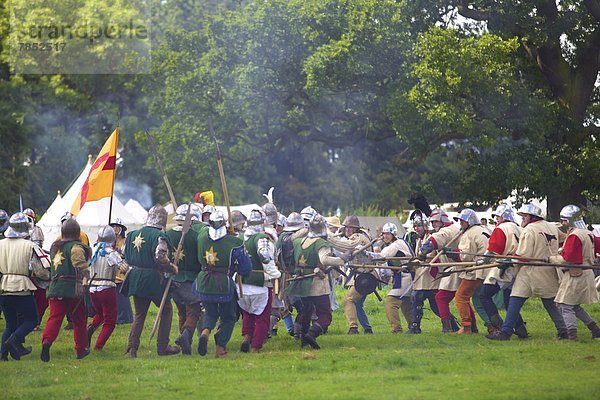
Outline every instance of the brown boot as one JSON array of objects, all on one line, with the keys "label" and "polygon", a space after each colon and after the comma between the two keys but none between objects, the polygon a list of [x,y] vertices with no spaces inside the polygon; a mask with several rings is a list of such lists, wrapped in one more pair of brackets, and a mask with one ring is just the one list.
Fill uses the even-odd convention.
[{"label": "brown boot", "polygon": [[461,334],[468,335],[472,334],[472,329],[470,325],[468,326],[463,325],[456,333],[458,335],[463,335]]},{"label": "brown boot", "polygon": [[243,336],[243,342],[241,343],[240,350],[242,352],[247,353],[249,352],[252,339],[252,336],[248,334]]},{"label": "brown boot", "polygon": [[577,336],[577,330],[576,328],[574,329],[567,329],[567,338],[570,340],[576,341],[578,337]]},{"label": "brown boot", "polygon": [[156,349],[159,356],[166,356],[179,354],[181,352],[181,348],[178,346],[174,346],[168,345],[165,347],[160,349]]},{"label": "brown boot", "polygon": [[216,346],[216,358],[223,358],[227,357],[227,353],[228,354],[225,348],[225,347],[220,346]]},{"label": "brown boot", "polygon": [[596,322],[593,322],[587,325],[587,326],[590,331],[591,331],[593,340],[594,339],[596,339],[600,338],[600,326],[599,328]]}]

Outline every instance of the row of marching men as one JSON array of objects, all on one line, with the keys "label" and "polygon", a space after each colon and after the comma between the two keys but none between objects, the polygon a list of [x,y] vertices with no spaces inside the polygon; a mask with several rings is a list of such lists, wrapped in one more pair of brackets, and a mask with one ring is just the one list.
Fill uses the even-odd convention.
[{"label": "row of marching men", "polygon": [[[600,249],[600,238],[594,236],[584,222],[581,209],[574,205],[565,206],[561,211],[561,226],[545,220],[539,207],[527,203],[517,210],[522,219],[521,227],[515,221],[515,212],[508,204],[500,204],[495,211],[496,225],[492,232],[482,224],[473,209],[463,209],[453,222],[442,209],[435,209],[427,215],[417,210],[412,216],[414,232],[397,253],[383,251],[378,256],[389,265],[403,265],[405,287],[411,286],[411,293],[398,298],[409,327],[408,333],[420,334],[424,302],[428,300],[431,310],[441,319],[442,331],[460,334],[478,333],[474,306],[487,328],[487,338],[494,340],[509,340],[514,333],[520,338],[529,337],[526,326],[520,313],[525,301],[532,297],[539,297],[554,324],[559,339],[577,340],[577,319],[581,320],[591,332],[593,338],[600,338],[600,328],[582,305],[598,302],[598,280],[595,276],[600,268],[594,263]],[[498,296],[502,299],[507,312],[503,320],[498,310]],[[453,299],[458,310],[459,320],[449,310]],[[420,262],[414,263],[409,257],[413,248]],[[393,331],[399,331],[399,325],[392,324]],[[407,246],[408,242],[414,243],[412,249]]]},{"label": "row of marching men", "polygon": [[[92,334],[103,324],[95,348],[100,351],[112,333],[117,294],[115,278],[119,271],[126,275],[121,292],[132,297],[135,311],[126,354],[136,358],[147,313],[151,303],[161,307],[156,325],[158,355],[190,354],[194,331],[199,331],[197,353],[206,355],[210,334],[214,336],[216,357],[224,357],[240,309],[242,316],[242,351],[260,351],[275,321],[282,317],[289,332],[305,346],[320,348],[316,339],[328,329],[335,303],[333,276],[351,265],[343,307],[351,334],[357,334],[359,323],[366,333],[373,333],[362,304],[368,294],[374,292],[373,282],[389,278],[392,286],[385,299],[386,312],[394,333],[401,330],[398,310],[402,311],[412,333],[420,333],[424,301],[428,299],[432,310],[440,317],[444,332],[472,333],[478,331],[471,300],[480,299],[481,316],[489,330],[489,339],[506,340],[515,332],[520,338],[529,336],[519,311],[528,297],[540,297],[561,338],[576,339],[576,318],[581,319],[596,337],[600,337],[598,326],[581,306],[598,300],[593,271],[585,267],[594,263],[594,237],[586,229],[578,206],[566,206],[561,213],[564,233],[543,219],[540,209],[530,204],[521,207],[522,229],[514,221],[514,211],[504,204],[495,211],[496,227],[490,234],[471,209],[462,210],[455,225],[442,209],[413,214],[414,240],[399,239],[395,224],[384,225],[379,252],[354,215],[345,219],[340,234],[333,234],[327,220],[310,207],[285,218],[278,213],[270,202],[261,209],[253,210],[248,217],[236,212],[229,228],[225,214],[209,206],[187,204],[177,209],[178,226],[166,232],[167,213],[159,204],[150,210],[146,226],[127,235],[123,247],[117,245],[117,228],[103,227],[93,250],[83,243],[82,233],[74,217],[63,221],[61,235],[51,247],[51,276],[47,295],[51,314],[42,335],[41,360],[50,361],[50,350],[66,313],[73,320],[76,355],[79,359],[88,355]],[[5,240],[0,241],[0,271],[2,275],[2,306],[8,319],[2,342],[2,359],[18,358],[28,352],[22,342],[39,320],[30,307],[36,287],[30,278],[49,279],[40,247],[28,240],[32,224],[19,212],[8,220]],[[165,294],[171,295],[179,311],[179,335],[174,346],[169,344],[172,315],[171,301]],[[84,275],[97,313],[92,323],[86,327]],[[502,321],[493,296],[502,290],[508,312]],[[424,261],[433,256],[439,263],[408,263],[397,260],[414,258],[415,252]],[[388,269],[368,269],[372,258],[387,261]],[[448,307],[454,298],[459,312],[461,328]],[[564,268],[549,268],[533,261],[566,264]],[[295,321],[287,311],[294,307],[299,311]],[[494,265],[497,256],[509,256]],[[476,265],[464,268],[465,262]]]},{"label": "row of marching men", "polygon": [[[1,350],[2,360],[17,359],[31,352],[31,348],[24,348],[25,337],[41,322],[33,293],[42,293],[45,286],[50,313],[42,334],[41,361],[48,362],[51,358],[51,349],[66,315],[72,323],[76,357],[81,359],[89,355],[93,334],[102,325],[94,349],[101,351],[114,330],[118,293],[129,296],[134,306],[134,314],[126,352],[129,357],[136,357],[148,310],[152,302],[160,309],[155,323],[158,355],[190,354],[194,332],[199,331],[197,351],[201,356],[207,354],[209,337],[214,336],[216,357],[225,357],[235,322],[241,312],[243,341],[241,351],[260,351],[274,320],[272,313],[273,303],[279,309],[285,308],[280,296],[273,298],[273,283],[282,275],[276,265],[275,245],[286,219],[277,213],[275,206],[269,202],[263,209],[253,210],[247,218],[239,213],[234,213],[234,223],[228,227],[226,215],[212,206],[192,203],[178,208],[174,219],[180,224],[166,232],[167,212],[160,204],[150,208],[145,226],[130,233],[124,238],[122,226],[103,226],[93,247],[89,248],[87,238],[74,217],[70,215],[61,222],[61,234],[51,246],[49,257],[31,238],[31,223],[23,213],[17,213],[3,221],[7,238],[0,241],[1,304],[7,319]],[[171,297],[178,308],[180,334],[171,346],[169,337],[172,320]],[[331,320],[331,309],[327,306],[320,321],[313,322],[324,331]],[[87,325],[87,303],[90,298],[95,310],[94,319]],[[124,275],[121,287],[117,289],[117,277],[119,273]],[[308,230],[301,218],[304,235],[308,235]],[[307,315],[304,324],[311,324],[311,315]],[[321,263],[311,255],[311,262]],[[308,333],[308,325],[302,331]]]}]

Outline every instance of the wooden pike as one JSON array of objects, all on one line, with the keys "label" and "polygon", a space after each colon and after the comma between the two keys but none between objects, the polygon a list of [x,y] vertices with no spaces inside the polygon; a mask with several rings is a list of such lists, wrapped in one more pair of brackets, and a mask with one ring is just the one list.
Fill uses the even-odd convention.
[{"label": "wooden pike", "polygon": [[446,252],[446,254],[456,254],[461,255],[461,254],[481,257],[485,257],[497,259],[513,259],[517,260],[528,261],[545,262],[547,260],[543,259],[531,258],[521,256],[513,255],[509,255],[487,254],[474,253],[464,252],[457,252],[451,251],[453,252]]},{"label": "wooden pike", "polygon": [[[219,145],[215,135],[212,123],[212,117],[209,116],[208,122],[210,132],[215,142],[216,150],[216,155],[218,170],[220,178],[225,203],[228,215],[228,220],[229,224],[228,231],[230,235],[235,235],[233,224],[233,220],[231,210],[227,187],[222,163],[222,159]],[[243,297],[243,289],[242,285],[241,276],[237,272],[236,277],[239,293],[240,298]]]},{"label": "wooden pike", "polygon": [[[446,243],[444,247],[449,246],[455,242],[458,238],[460,238],[463,233],[463,232],[461,229],[447,244]],[[444,252],[440,250],[433,258],[430,262],[432,264],[436,262],[441,256]]]}]

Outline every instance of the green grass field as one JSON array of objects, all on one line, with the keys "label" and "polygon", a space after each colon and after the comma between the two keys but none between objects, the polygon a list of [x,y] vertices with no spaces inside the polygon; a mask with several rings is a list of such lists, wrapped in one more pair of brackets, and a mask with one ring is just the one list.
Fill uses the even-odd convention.
[{"label": "green grass field", "polygon": [[[0,363],[0,399],[156,399],[195,398],[218,399],[240,398],[245,400],[261,398],[298,399],[497,399],[597,399],[600,395],[600,339],[592,340],[587,327],[579,325],[579,342],[557,341],[555,331],[539,300],[533,299],[526,303],[523,313],[532,337],[525,341],[495,342],[487,340],[483,334],[468,336],[441,334],[440,322],[429,310],[425,311],[421,335],[391,334],[383,308],[374,296],[370,296],[365,305],[375,331],[374,335],[348,336],[345,319],[341,310],[336,310],[329,333],[319,338],[322,350],[302,350],[280,324],[279,335],[269,340],[260,354],[246,354],[238,352],[241,340],[239,323],[229,344],[229,359],[214,359],[214,342],[209,342],[209,355],[157,357],[154,342],[149,342],[149,332],[156,308],[147,321],[137,359],[127,359],[124,354],[130,325],[119,325],[102,352],[94,352],[84,360],[75,360],[71,331],[62,331],[52,348],[52,359],[47,365],[39,360],[41,332],[32,332],[26,343],[34,346],[33,353],[18,362],[13,361]],[[600,320],[600,304],[586,307],[596,320]],[[342,299],[343,291],[338,291],[338,300]],[[174,328],[171,341],[177,336]],[[4,321],[0,321],[0,331],[4,326]]]}]

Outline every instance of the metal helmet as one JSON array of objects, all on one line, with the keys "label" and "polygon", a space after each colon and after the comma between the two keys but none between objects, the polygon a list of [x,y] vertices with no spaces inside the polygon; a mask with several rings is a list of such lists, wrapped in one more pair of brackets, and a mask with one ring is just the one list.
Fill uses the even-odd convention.
[{"label": "metal helmet", "polygon": [[579,207],[575,205],[567,205],[561,209],[560,214],[560,218],[568,221],[570,227],[573,227],[583,229],[587,228],[585,223],[583,219],[583,210]]},{"label": "metal helmet", "polygon": [[153,227],[161,229],[165,229],[167,222],[167,212],[165,208],[160,204],[155,204],[148,212],[147,220],[146,222],[146,226]]},{"label": "metal helmet", "polygon": [[61,228],[61,232],[62,240],[66,241],[69,240],[79,240],[81,231],[79,223],[73,218],[68,218],[62,223]]},{"label": "metal helmet", "polygon": [[273,225],[277,222],[278,216],[278,212],[276,206],[272,203],[268,202],[270,203],[266,203],[262,208],[263,213],[264,211],[265,217],[265,223],[268,225]]},{"label": "metal helmet", "polygon": [[238,210],[232,210],[231,215],[232,215],[233,227],[235,231],[242,231],[247,220],[246,216],[240,211]]},{"label": "metal helmet", "polygon": [[191,203],[191,209],[189,204],[183,204],[177,207],[175,217],[172,219],[175,221],[185,221],[187,215],[189,207],[190,209],[191,219],[193,221],[199,221],[201,218],[201,212],[200,208],[196,205]]},{"label": "metal helmet", "polygon": [[116,242],[116,235],[113,228],[109,225],[107,225],[99,229],[98,233],[97,242],[112,243]]},{"label": "metal helmet", "polygon": [[32,230],[30,234],[30,240],[37,244],[38,246],[42,247],[44,240],[44,235],[42,229],[36,226]]},{"label": "metal helmet", "polygon": [[542,212],[541,208],[531,203],[526,203],[528,204],[523,204],[519,210],[518,210],[517,214],[521,215],[526,214],[532,215],[543,219]]},{"label": "metal helmet", "polygon": [[454,220],[457,221],[461,220],[466,222],[471,226],[476,225],[480,225],[481,223],[475,211],[469,208],[465,208],[467,209],[463,209],[457,217],[454,217]]},{"label": "metal helmet", "polygon": [[278,225],[284,227],[286,226],[286,218],[284,214],[278,213],[277,221],[276,225]]},{"label": "metal helmet", "polygon": [[307,206],[301,210],[300,214],[302,217],[304,221],[310,221],[316,214],[317,216],[317,211],[313,208],[311,206]]},{"label": "metal helmet", "polygon": [[439,221],[445,224],[451,223],[451,221],[448,215],[444,210],[440,208],[437,208],[433,210],[429,217],[430,222],[431,221]]},{"label": "metal helmet", "polygon": [[343,224],[342,222],[342,226],[347,227],[352,227],[360,229],[360,223],[358,217],[355,215],[350,215],[345,218]]},{"label": "metal helmet", "polygon": [[247,221],[247,225],[250,226],[254,226],[263,225],[265,221],[265,216],[262,210],[258,209],[253,209],[250,213],[250,214]]},{"label": "metal helmet", "polygon": [[36,218],[36,214],[34,210],[30,208],[25,208],[27,209],[23,210],[23,214],[30,218],[30,221],[35,222]]},{"label": "metal helmet", "polygon": [[227,217],[226,217],[224,212],[219,210],[215,210],[217,211],[211,213],[211,215],[209,219],[209,223],[210,227],[216,230],[220,228],[225,227],[227,222]]},{"label": "metal helmet", "polygon": [[227,221],[227,218],[224,212],[220,210],[216,210],[211,213],[208,221],[209,225],[209,235],[212,240],[217,240],[227,235],[226,225]]},{"label": "metal helmet", "polygon": [[10,238],[24,238],[29,236],[29,232],[30,226],[28,217],[24,213],[18,212],[11,216],[8,222],[8,227],[5,232],[5,237]]},{"label": "metal helmet", "polygon": [[202,210],[202,214],[208,213],[211,214],[215,212],[216,210],[216,208],[214,206],[210,205],[205,205],[203,209]]},{"label": "metal helmet", "polygon": [[332,216],[330,217],[326,217],[326,220],[330,228],[334,228],[338,229],[342,227],[340,220],[338,216]]},{"label": "metal helmet", "polygon": [[284,228],[284,231],[290,232],[294,232],[299,230],[303,228],[304,226],[304,220],[301,214],[297,212],[293,212],[289,214],[289,215],[286,219],[286,224]]},{"label": "metal helmet", "polygon": [[426,215],[420,210],[415,210],[411,213],[410,218],[411,222],[412,220],[412,225],[413,227],[420,226],[427,226],[429,222],[429,221]]},{"label": "metal helmet", "polygon": [[0,209],[0,233],[4,232],[8,227],[8,223],[9,217],[6,211],[2,209]]},{"label": "metal helmet", "polygon": [[71,219],[76,219],[76,218],[71,212],[67,211],[62,215],[60,220],[61,224],[65,222],[66,220]]},{"label": "metal helmet", "polygon": [[395,236],[396,236],[398,232],[398,228],[397,227],[394,223],[388,222],[389,223],[385,223],[382,228],[382,233],[390,233]]},{"label": "metal helmet", "polygon": [[115,218],[114,222],[109,223],[109,226],[114,227],[112,228],[116,227],[120,228],[119,236],[125,237],[125,232],[127,231],[127,227],[123,224],[123,221],[119,218]]},{"label": "metal helmet", "polygon": [[514,212],[511,206],[505,203],[502,203],[497,206],[496,210],[492,213],[492,217],[498,216],[502,218],[507,221],[511,221],[514,222],[515,220],[514,216]]},{"label": "metal helmet", "polygon": [[317,237],[321,238],[326,238],[328,231],[327,222],[325,218],[319,214],[316,214],[309,222],[309,227],[308,238],[315,238]]}]

